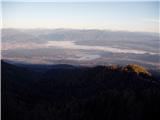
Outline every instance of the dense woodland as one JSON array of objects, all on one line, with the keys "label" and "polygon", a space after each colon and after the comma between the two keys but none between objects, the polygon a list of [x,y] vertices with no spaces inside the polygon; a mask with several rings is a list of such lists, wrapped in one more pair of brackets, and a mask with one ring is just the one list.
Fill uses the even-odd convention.
[{"label": "dense woodland", "polygon": [[159,79],[155,77],[143,67],[136,65],[128,65],[124,67],[113,65],[115,66],[106,66],[86,67],[65,65],[61,65],[46,67],[36,67],[18,66],[14,65],[1,61],[2,73],[2,120],[160,120],[160,83]]}]

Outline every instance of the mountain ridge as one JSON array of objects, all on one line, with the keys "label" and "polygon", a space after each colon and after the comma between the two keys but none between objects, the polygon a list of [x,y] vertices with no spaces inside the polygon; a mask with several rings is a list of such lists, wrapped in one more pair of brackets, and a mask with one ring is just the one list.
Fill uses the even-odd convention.
[{"label": "mountain ridge", "polygon": [[[117,66],[107,66],[85,67],[72,67],[70,66],[65,68],[65,66],[61,67],[53,67],[42,72],[38,72],[34,70],[14,65],[1,61],[2,73],[2,119],[7,120],[51,120],[55,119],[58,120],[85,120],[83,119],[92,120],[105,120],[109,118],[109,120],[122,120],[120,119],[129,120],[138,120],[153,119],[158,118],[159,114],[160,102],[160,82],[151,75],[145,73],[149,71],[139,66],[140,71],[137,75],[137,65],[135,71],[126,71],[125,67]],[[129,65],[126,69],[135,68],[135,65]],[[145,74],[141,74],[144,72]]]}]

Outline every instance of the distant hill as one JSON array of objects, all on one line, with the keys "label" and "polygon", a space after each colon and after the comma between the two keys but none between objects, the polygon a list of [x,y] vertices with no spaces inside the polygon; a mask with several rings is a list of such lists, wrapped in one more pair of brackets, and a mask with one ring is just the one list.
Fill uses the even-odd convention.
[{"label": "distant hill", "polygon": [[159,119],[160,103],[160,84],[159,80],[154,77],[150,72],[141,66],[133,64],[128,65],[124,67],[115,65],[111,66],[103,66],[87,67],[79,66],[63,65],[43,66],[34,68],[34,65],[28,67],[24,65],[22,66],[14,65],[1,61],[2,73],[2,120],[70,120],[136,120]]}]

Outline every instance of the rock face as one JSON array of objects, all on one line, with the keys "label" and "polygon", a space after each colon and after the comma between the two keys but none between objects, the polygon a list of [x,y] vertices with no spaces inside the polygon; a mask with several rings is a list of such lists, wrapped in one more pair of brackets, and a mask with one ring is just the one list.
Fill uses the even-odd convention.
[{"label": "rock face", "polygon": [[133,78],[136,77],[138,77],[134,79],[140,78],[143,79],[143,78],[147,79],[146,78],[150,80],[152,79],[152,76],[150,72],[145,68],[139,65],[135,64],[129,64],[125,66],[114,65],[106,66],[98,66],[93,68],[93,69],[97,69],[98,71],[102,71],[103,69],[103,74],[109,75],[105,73],[111,72],[110,73],[116,74],[120,73],[124,75],[119,76],[120,78],[124,76],[130,75],[130,78],[128,77],[127,79]]},{"label": "rock face", "polygon": [[126,66],[123,68],[124,71],[133,72],[139,75],[150,76],[151,76],[151,73],[148,72],[147,69],[146,69],[143,67],[139,65],[135,64],[130,64]]}]

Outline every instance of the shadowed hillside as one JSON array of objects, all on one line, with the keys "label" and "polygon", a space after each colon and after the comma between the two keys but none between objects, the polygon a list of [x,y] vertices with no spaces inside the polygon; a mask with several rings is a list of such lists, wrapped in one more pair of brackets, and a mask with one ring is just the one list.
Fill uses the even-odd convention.
[{"label": "shadowed hillside", "polygon": [[124,67],[115,65],[111,66],[105,66],[87,67],[64,65],[58,65],[46,67],[43,66],[35,68],[33,67],[11,65],[3,61],[1,62],[2,68],[2,120],[138,120],[155,119],[159,119],[160,107],[160,85],[159,81],[153,77],[149,71],[144,68],[138,65],[132,64]]}]

